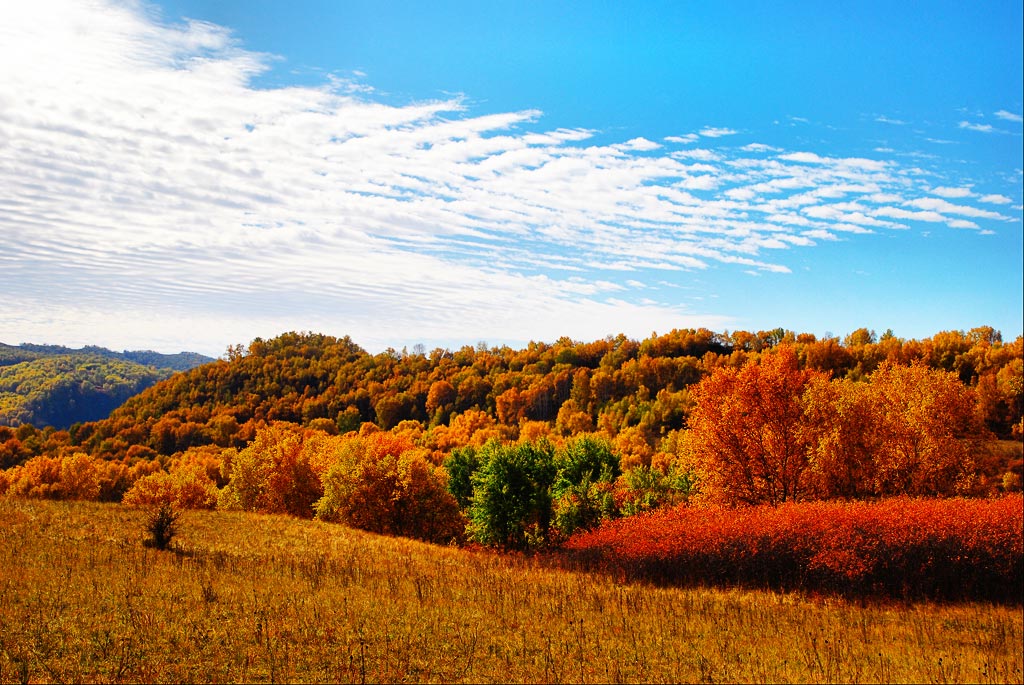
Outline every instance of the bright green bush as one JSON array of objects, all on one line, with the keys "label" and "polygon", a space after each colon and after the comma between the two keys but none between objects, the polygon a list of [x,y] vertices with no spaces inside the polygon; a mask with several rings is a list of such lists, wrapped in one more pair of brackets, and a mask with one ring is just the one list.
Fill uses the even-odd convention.
[{"label": "bright green bush", "polygon": [[554,527],[561,536],[568,536],[580,529],[592,528],[603,519],[615,514],[615,504],[612,492],[614,482],[620,474],[620,460],[608,442],[592,435],[585,435],[567,442],[556,454],[557,477],[552,488],[554,504]]},{"label": "bright green bush", "polygon": [[460,508],[465,509],[469,506],[473,493],[473,486],[472,475],[480,468],[481,461],[474,446],[468,446],[454,449],[443,464],[448,474],[448,490],[455,498]]}]

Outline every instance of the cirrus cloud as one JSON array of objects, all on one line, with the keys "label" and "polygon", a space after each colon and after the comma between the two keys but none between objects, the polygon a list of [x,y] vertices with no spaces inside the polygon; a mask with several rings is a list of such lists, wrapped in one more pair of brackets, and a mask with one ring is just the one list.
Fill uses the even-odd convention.
[{"label": "cirrus cloud", "polygon": [[[368,85],[334,78],[317,87],[256,88],[254,79],[272,67],[274,57],[244,50],[227,29],[204,22],[162,23],[134,5],[48,1],[22,5],[0,26],[0,232],[0,284],[7,298],[4,334],[44,340],[58,325],[82,343],[130,344],[136,339],[216,353],[227,344],[295,328],[351,333],[363,345],[383,347],[414,334],[428,340],[473,340],[484,334],[505,340],[552,339],[567,334],[591,339],[618,332],[643,336],[655,327],[729,325],[729,315],[701,310],[697,300],[660,299],[642,285],[675,275],[723,268],[788,275],[785,252],[907,226],[891,219],[978,228],[966,219],[1005,221],[1000,212],[931,198],[917,171],[887,159],[846,158],[755,143],[733,148],[666,151],[647,137],[600,145],[586,128],[546,130],[538,110],[474,114],[459,96],[397,105],[375,100]],[[676,144],[741,135],[731,128],[707,126],[696,134],[663,138]]]}]

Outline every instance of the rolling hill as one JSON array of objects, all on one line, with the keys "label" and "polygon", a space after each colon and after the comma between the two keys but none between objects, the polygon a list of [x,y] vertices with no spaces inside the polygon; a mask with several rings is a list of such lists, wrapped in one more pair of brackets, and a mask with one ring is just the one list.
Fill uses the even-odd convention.
[{"label": "rolling hill", "polygon": [[0,343],[0,425],[15,426],[25,424],[66,428],[76,423],[104,419],[127,399],[178,372],[192,368],[213,359],[189,352],[167,355],[150,351],[118,352],[91,346],[76,350],[58,346],[28,344],[13,346]]}]

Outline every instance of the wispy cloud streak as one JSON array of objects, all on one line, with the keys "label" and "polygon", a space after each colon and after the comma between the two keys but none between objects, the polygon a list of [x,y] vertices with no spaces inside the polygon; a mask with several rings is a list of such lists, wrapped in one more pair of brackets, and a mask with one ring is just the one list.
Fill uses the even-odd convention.
[{"label": "wispy cloud streak", "polygon": [[1024,117],[1020,114],[1015,113],[1004,110],[999,110],[993,114],[998,118],[1005,120],[1019,123],[1024,122]]},{"label": "wispy cloud streak", "polygon": [[[787,274],[784,251],[921,221],[961,228],[979,227],[963,217],[1000,223],[1011,217],[969,204],[973,193],[923,186],[918,173],[891,160],[836,157],[753,142],[741,147],[678,150],[641,137],[601,146],[586,129],[544,130],[542,112],[531,110],[474,115],[459,97],[397,105],[376,101],[361,84],[335,79],[320,87],[255,88],[252,80],[271,66],[272,58],[242,49],[226,29],[203,22],[164,25],[133,7],[100,3],[27,3],[0,27],[0,210],[0,285],[8,295],[9,327],[28,337],[60,318],[70,327],[124,330],[149,321],[169,343],[213,346],[287,328],[342,328],[370,345],[407,337],[410,327],[425,339],[469,339],[483,331],[504,339],[587,337],[680,325],[720,325],[729,319],[638,288],[646,275],[734,267]],[[675,144],[738,136],[734,129],[711,127],[664,140]],[[999,205],[1002,196],[986,195],[979,201]]]}]

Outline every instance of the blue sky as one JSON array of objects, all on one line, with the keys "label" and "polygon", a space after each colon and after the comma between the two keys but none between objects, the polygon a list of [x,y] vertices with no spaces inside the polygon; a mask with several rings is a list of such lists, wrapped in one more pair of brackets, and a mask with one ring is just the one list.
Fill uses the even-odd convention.
[{"label": "blue sky", "polygon": [[586,341],[622,332],[636,338],[676,328],[704,326],[717,330],[784,328],[838,337],[862,326],[917,339],[944,330],[993,325],[1009,339],[1022,333],[1024,279],[1022,225],[1022,19],[1020,3],[644,3],[124,2],[49,0],[2,9],[0,105],[0,340],[221,353],[229,345],[294,329],[348,335],[368,349],[552,341],[562,336]]}]

